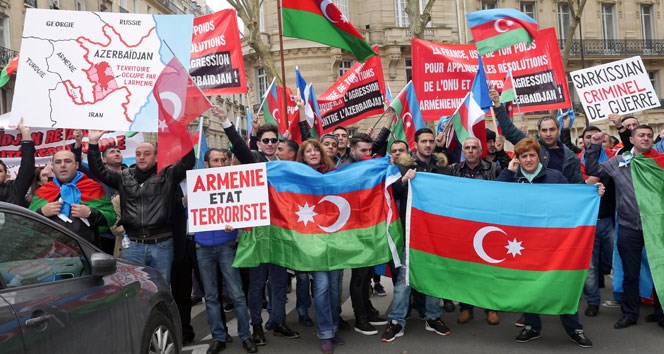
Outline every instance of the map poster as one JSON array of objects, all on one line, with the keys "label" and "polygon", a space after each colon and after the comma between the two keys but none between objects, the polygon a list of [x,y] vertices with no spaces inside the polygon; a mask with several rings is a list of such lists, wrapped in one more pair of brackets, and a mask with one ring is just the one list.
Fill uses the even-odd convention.
[{"label": "map poster", "polygon": [[194,22],[191,52],[190,73],[193,80],[203,93],[209,96],[216,95],[247,93],[247,89],[242,50],[238,27],[236,11],[232,9],[227,9],[211,14],[195,18]]},{"label": "map poster", "polygon": [[27,9],[12,109],[15,117],[23,116],[27,125],[32,127],[98,129],[104,130],[157,132],[157,104],[152,93],[154,83],[162,70],[175,54],[188,70],[191,45],[193,15],[154,15],[33,9]]},{"label": "map poster", "polygon": [[584,69],[571,72],[570,76],[587,116],[591,122],[608,119],[608,115],[612,113],[623,115],[661,106],[660,101],[653,87],[647,70],[640,57],[636,56]]}]

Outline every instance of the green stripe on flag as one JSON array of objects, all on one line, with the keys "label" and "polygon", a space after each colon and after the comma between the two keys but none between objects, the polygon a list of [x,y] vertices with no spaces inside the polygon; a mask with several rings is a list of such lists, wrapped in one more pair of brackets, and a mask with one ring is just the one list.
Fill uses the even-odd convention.
[{"label": "green stripe on flag", "polygon": [[435,297],[459,301],[492,310],[516,312],[524,312],[555,315],[576,313],[588,270],[569,271],[565,270],[544,272],[516,270],[445,258],[412,249],[409,255],[409,269],[410,285],[419,291]]},{"label": "green stripe on flag", "polygon": [[306,11],[284,8],[282,13],[283,15],[283,35],[286,37],[291,37],[304,39],[344,49],[352,52],[358,61],[363,62],[370,57],[376,55],[367,41],[363,39],[356,37],[340,29],[339,30],[322,16]]},{"label": "green stripe on flag", "polygon": [[645,247],[652,277],[654,282],[655,288],[661,299],[664,295],[664,200],[662,197],[662,191],[664,191],[664,168],[660,167],[654,159],[650,158],[646,158],[641,155],[637,155],[631,162],[631,171],[635,193],[638,204],[642,225]]},{"label": "green stripe on flag", "polygon": [[519,28],[502,34],[490,37],[484,40],[477,42],[476,45],[478,51],[480,55],[482,55],[504,48],[508,47],[517,43],[524,42],[530,43],[532,39],[527,31],[523,28]]},{"label": "green stripe on flag", "polygon": [[[233,267],[255,267],[262,263],[270,263],[277,264],[290,269],[302,271],[318,271],[366,267],[386,263],[392,259],[386,236],[385,223],[383,222],[371,227],[338,232],[330,234],[303,234],[276,226],[255,227],[249,232],[242,232],[239,245]],[[403,246],[403,229],[399,220],[390,224],[389,230],[399,250]]]}]

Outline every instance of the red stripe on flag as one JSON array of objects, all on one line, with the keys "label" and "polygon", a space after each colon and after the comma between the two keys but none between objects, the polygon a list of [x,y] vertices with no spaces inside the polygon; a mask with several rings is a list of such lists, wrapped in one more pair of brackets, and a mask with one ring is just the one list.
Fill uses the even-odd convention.
[{"label": "red stripe on flag", "polygon": [[328,2],[322,10],[323,0],[282,0],[282,7],[286,9],[304,11],[310,12],[319,16],[327,20],[333,26],[357,38],[365,39],[347,19],[345,19],[343,14],[333,2]]},{"label": "red stripe on flag", "polygon": [[317,1],[305,0],[282,0],[282,7],[284,8],[311,12],[322,16],[322,13],[319,6],[318,7]]},{"label": "red stripe on flag", "polygon": [[[305,234],[321,234],[327,232],[320,228],[328,228],[343,218],[340,212],[340,208],[333,202],[329,200],[321,201],[325,196],[276,191],[273,186],[269,186],[271,224]],[[347,221],[338,231],[367,228],[386,221],[387,215],[387,205],[384,200],[381,204],[383,189],[382,184],[369,189],[336,195],[347,201],[350,208],[350,213]],[[393,204],[393,213],[391,223],[397,219],[398,211]],[[310,208],[308,213],[303,213],[305,204]],[[310,218],[306,217],[311,214],[312,210],[315,214]],[[308,219],[307,224],[301,219]],[[336,204],[343,205],[343,202]]]},{"label": "red stripe on flag", "polygon": [[[594,236],[595,226],[584,226],[571,229],[565,228],[541,228],[495,225],[435,215],[412,208],[411,215],[410,247],[417,250],[442,257],[511,269],[539,271],[558,270],[583,270],[589,267]],[[479,231],[491,226],[504,230],[505,235],[499,231],[488,232],[479,243],[476,251],[474,240]],[[511,255],[507,247],[510,242],[515,246],[520,241],[521,254]],[[486,260],[495,260],[501,262],[491,262]]]}]

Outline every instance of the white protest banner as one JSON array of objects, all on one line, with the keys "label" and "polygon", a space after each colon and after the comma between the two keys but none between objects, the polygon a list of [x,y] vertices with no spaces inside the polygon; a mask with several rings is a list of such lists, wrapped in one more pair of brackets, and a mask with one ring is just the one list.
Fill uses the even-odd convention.
[{"label": "white protest banner", "polygon": [[[58,151],[65,149],[70,149],[74,143],[74,130],[61,128],[47,129],[36,128],[31,130],[31,135],[32,139],[35,143],[35,164],[38,166],[44,166],[51,160],[53,155]],[[99,146],[101,151],[105,150],[107,146],[116,146],[121,152],[123,156],[123,163],[129,165],[133,164],[135,160],[135,150],[144,140],[143,133],[123,132],[111,132],[105,134],[103,138],[99,141]],[[9,170],[13,176],[16,176],[21,160],[20,153],[21,135],[19,131],[15,130],[2,130],[0,133],[0,159],[7,164]],[[87,147],[88,149],[87,137],[84,137],[82,144],[83,161],[87,161]],[[83,133],[87,136],[87,131]]]},{"label": "white protest banner", "polygon": [[187,171],[188,221],[189,232],[194,232],[218,230],[223,230],[227,224],[235,228],[261,226],[270,225],[270,217],[266,166],[265,162],[253,164],[194,170]]},{"label": "white protest banner", "polygon": [[570,75],[588,118],[592,122],[607,119],[609,114],[614,113],[620,115],[637,112],[660,106],[660,101],[650,81],[648,73],[640,57],[634,57],[571,72]]},{"label": "white protest banner", "polygon": [[188,70],[191,47],[193,16],[51,10],[29,8],[26,12],[12,110],[19,116],[24,116],[26,125],[33,127],[96,129],[102,130],[156,132],[158,123],[158,107],[153,91],[155,81],[174,54]]}]

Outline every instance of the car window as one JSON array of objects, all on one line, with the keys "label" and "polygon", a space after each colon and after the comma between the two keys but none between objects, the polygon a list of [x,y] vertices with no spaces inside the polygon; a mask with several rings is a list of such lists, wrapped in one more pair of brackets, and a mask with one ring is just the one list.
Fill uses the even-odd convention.
[{"label": "car window", "polygon": [[38,221],[19,214],[0,212],[0,273],[3,285],[9,288],[51,282],[83,276],[89,274],[89,269],[87,261],[76,239],[60,231]]}]

